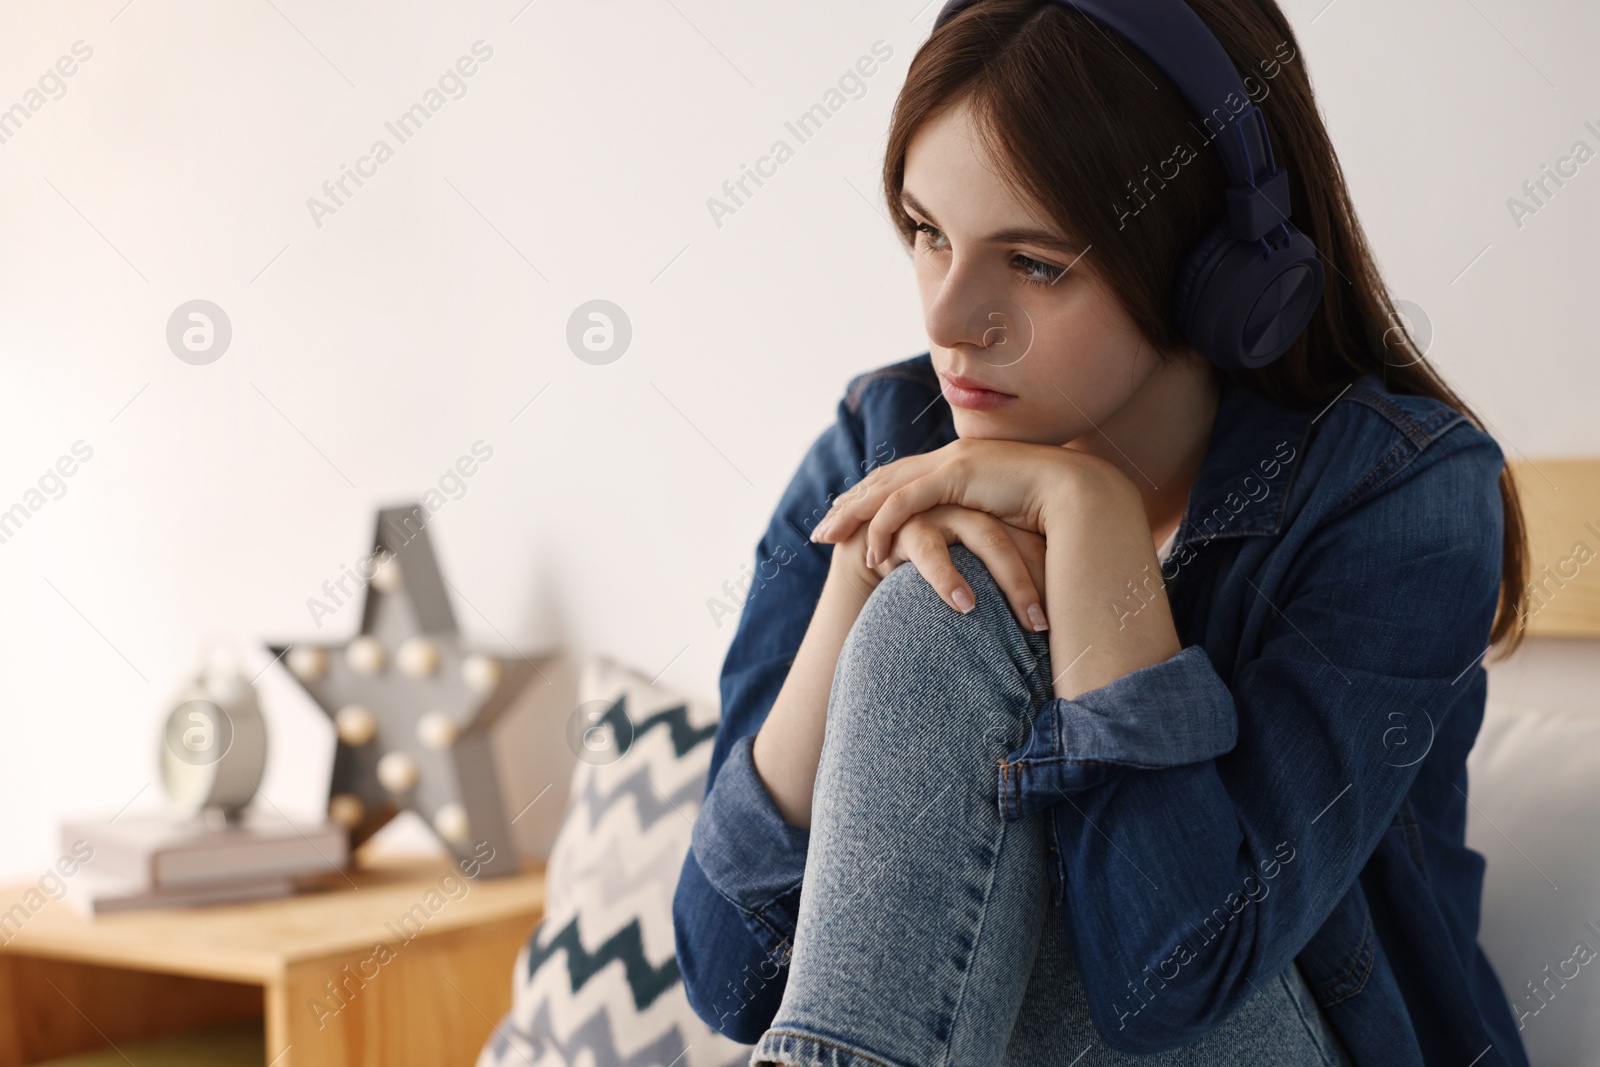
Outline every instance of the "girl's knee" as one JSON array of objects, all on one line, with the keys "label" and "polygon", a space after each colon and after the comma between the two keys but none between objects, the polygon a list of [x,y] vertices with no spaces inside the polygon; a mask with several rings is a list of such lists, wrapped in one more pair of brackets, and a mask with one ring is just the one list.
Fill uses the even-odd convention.
[{"label": "girl's knee", "polygon": [[976,606],[964,614],[949,606],[913,563],[902,563],[876,586],[862,610],[857,627],[876,629],[889,636],[898,635],[919,639],[938,632],[946,641],[986,642],[1010,649],[1027,646],[1028,631],[1024,630],[986,564],[962,544],[950,545],[951,561],[973,592]]},{"label": "girl's knee", "polygon": [[853,673],[857,680],[897,678],[915,688],[968,695],[981,705],[992,692],[1023,696],[1039,703],[1049,695],[1048,640],[1044,634],[1024,630],[986,565],[965,546],[951,545],[951,559],[973,591],[976,604],[967,614],[952,609],[912,563],[903,563],[882,580],[870,595],[848,637],[840,661],[841,673]]}]

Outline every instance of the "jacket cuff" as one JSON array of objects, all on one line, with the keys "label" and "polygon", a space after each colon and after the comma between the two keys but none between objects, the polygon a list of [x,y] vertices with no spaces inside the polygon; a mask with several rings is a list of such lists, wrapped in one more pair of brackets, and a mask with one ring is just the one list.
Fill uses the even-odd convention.
[{"label": "jacket cuff", "polygon": [[1237,715],[1231,692],[1217,674],[1202,646],[1192,645],[1161,662],[1134,671],[1072,699],[1052,698],[1043,705],[1026,743],[1001,762],[999,804],[1002,817],[1012,821],[1045,809],[1068,795],[1094,787],[1127,770],[1149,770],[1195,763],[1221,756],[1233,748],[1237,739]]},{"label": "jacket cuff", "polygon": [[734,742],[706,797],[692,831],[692,850],[710,885],[738,909],[767,952],[778,952],[793,938],[810,832],[785,822],[752,763],[753,733]]}]

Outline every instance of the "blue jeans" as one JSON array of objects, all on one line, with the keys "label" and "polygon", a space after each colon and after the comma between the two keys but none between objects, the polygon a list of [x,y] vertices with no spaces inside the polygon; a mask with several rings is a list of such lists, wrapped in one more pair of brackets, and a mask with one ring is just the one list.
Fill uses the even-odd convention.
[{"label": "blue jeans", "polygon": [[952,559],[975,593],[976,608],[961,616],[943,602],[912,565],[896,568],[872,593],[845,642],[833,680],[793,951],[781,1007],[752,1053],[751,1064],[917,1067],[983,1064],[1077,1067],[1106,1064],[1344,1066],[1350,1064],[1293,963],[1218,1028],[1189,1046],[1142,1058],[1106,1047],[1094,1029],[1061,914],[1051,905],[1045,813],[1007,823],[997,808],[998,762],[1025,741],[1037,711],[1053,693],[1047,635],[1023,630],[984,564],[964,546],[953,545]]}]

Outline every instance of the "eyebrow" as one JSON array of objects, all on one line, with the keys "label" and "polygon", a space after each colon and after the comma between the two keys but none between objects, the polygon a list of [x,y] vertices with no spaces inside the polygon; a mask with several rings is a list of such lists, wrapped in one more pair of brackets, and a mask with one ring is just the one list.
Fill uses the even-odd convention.
[{"label": "eyebrow", "polygon": [[[1007,229],[989,235],[984,240],[991,243],[1027,243],[1049,248],[1068,254],[1079,254],[1083,250],[1081,245],[1052,231],[1033,229]],[[903,189],[901,196],[902,205],[910,208],[926,218],[937,227],[937,222],[931,212],[908,190]]]}]

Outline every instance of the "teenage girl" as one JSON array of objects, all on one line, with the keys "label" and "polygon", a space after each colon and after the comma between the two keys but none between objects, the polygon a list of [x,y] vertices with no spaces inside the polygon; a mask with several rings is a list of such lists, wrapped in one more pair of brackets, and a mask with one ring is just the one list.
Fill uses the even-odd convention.
[{"label": "teenage girl", "polygon": [[1424,359],[1384,291],[1313,98],[1305,58],[1273,0],[954,0],[913,60],[889,130],[883,191],[914,258],[929,351],[856,376],[788,487],[756,552],[761,566],[722,671],[722,716],[706,796],[674,902],[678,958],[695,1011],[766,1063],[927,1067],[950,1064],[1525,1065],[1509,1003],[1476,940],[1484,862],[1465,846],[1466,760],[1483,716],[1486,651],[1515,647],[1526,564],[1516,491],[1495,441]]}]

